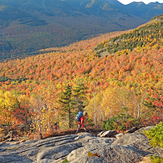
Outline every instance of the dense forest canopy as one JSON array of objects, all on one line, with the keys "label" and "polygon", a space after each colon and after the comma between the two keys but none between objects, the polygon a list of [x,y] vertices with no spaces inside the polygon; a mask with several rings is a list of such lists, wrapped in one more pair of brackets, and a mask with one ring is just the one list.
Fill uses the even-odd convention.
[{"label": "dense forest canopy", "polygon": [[149,21],[153,17],[157,15],[163,14],[163,3],[158,3],[158,2],[147,4],[136,2],[127,5],[123,5],[123,4],[116,0],[70,0],[0,0],[0,61],[7,59],[23,58],[34,55],[40,54],[39,49],[43,49],[51,47],[60,47],[68,45],[74,42],[97,36],[97,35],[106,33],[114,31],[122,31],[135,28],[140,25]]},{"label": "dense forest canopy", "polygon": [[[59,126],[63,129],[76,127],[76,123],[74,117],[76,112],[80,110],[87,110],[89,117],[89,121],[90,125],[103,125],[106,129],[109,123],[108,118],[123,116],[120,122],[116,122],[114,128],[122,130],[134,125],[135,122],[140,122],[135,124],[141,124],[145,125],[163,120],[162,114],[163,110],[163,36],[162,29],[163,21],[159,18],[152,21],[133,30],[122,32],[115,32],[106,34],[87,40],[82,41],[60,48],[45,49],[40,51],[40,55],[28,57],[24,59],[17,59],[0,63],[0,133],[4,133],[4,125],[13,128],[21,124],[26,125],[30,128],[30,135],[31,137],[39,131],[40,135],[45,136],[50,135],[54,133],[55,124],[59,122]],[[107,50],[110,54],[102,56],[95,52],[101,48]],[[63,99],[68,97],[67,101],[63,103]],[[123,124],[124,128],[120,128],[119,124]],[[124,121],[127,117],[130,121]]]}]

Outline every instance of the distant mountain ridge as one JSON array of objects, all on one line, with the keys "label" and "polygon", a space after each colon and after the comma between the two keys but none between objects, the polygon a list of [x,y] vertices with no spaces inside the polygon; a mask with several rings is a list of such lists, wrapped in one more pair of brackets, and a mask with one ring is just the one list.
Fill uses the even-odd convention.
[{"label": "distant mountain ridge", "polygon": [[148,21],[153,17],[158,15],[163,14],[163,3],[158,3],[158,2],[146,4],[142,2],[133,2],[127,5],[124,5],[117,0],[48,0],[0,0],[0,60],[10,58],[21,57],[29,55],[33,55],[37,50],[50,47],[54,47],[63,46],[83,39],[88,36],[115,31],[125,30],[129,29],[134,28]]}]

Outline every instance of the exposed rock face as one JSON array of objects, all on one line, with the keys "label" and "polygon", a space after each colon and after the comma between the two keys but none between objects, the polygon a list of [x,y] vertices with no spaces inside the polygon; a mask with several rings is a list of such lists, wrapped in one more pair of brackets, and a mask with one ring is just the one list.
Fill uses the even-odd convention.
[{"label": "exposed rock face", "polygon": [[[158,155],[162,152],[160,148],[156,149],[152,148],[149,144],[148,138],[142,134],[142,128],[134,133],[129,133],[122,135],[119,139],[113,138],[107,138],[95,137],[88,133],[81,133],[69,135],[54,137],[49,138],[40,140],[39,141],[33,140],[21,143],[15,142],[4,142],[0,144],[0,162],[3,163],[62,163],[66,159],[71,163],[82,163],[86,162],[91,163],[122,163],[139,162],[143,157],[151,155],[155,153]],[[89,151],[93,154],[97,153],[99,155],[90,157],[88,155]],[[144,131],[146,128],[143,129]]]}]

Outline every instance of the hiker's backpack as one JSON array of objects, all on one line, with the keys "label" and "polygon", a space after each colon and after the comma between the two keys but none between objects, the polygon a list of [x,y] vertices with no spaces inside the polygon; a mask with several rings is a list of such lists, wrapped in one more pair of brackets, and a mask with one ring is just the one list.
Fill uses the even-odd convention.
[{"label": "hiker's backpack", "polygon": [[76,120],[79,121],[81,120],[79,119],[83,116],[83,112],[79,112],[76,116]]}]

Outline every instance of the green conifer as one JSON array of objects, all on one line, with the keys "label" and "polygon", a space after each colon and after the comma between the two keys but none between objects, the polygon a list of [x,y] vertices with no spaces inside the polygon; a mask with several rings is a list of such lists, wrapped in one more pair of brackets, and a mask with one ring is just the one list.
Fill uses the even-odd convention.
[{"label": "green conifer", "polygon": [[75,103],[73,99],[72,88],[73,87],[68,84],[69,85],[65,87],[65,91],[63,91],[59,99],[60,104],[61,102],[62,107],[62,111],[66,113],[68,113],[68,117],[69,127],[70,128],[72,127],[73,115],[73,111]]}]

